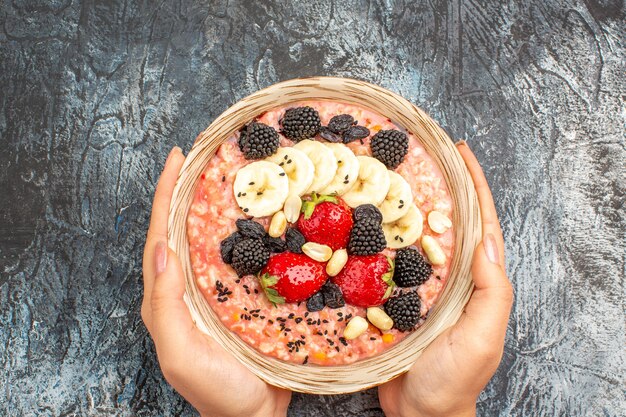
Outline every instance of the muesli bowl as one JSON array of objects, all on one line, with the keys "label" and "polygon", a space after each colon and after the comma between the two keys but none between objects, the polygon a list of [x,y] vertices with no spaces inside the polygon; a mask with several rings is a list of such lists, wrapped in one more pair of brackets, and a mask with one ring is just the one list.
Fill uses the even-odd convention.
[{"label": "muesli bowl", "polygon": [[[470,273],[470,264],[473,251],[480,238],[479,210],[472,182],[461,158],[451,140],[439,126],[422,111],[401,97],[377,86],[356,80],[331,77],[317,77],[286,81],[259,91],[243,99],[224,112],[198,137],[185,162],[175,189],[169,216],[169,245],[180,257],[186,278],[187,289],[185,298],[196,325],[212,337],[260,378],[275,386],[306,393],[331,394],[354,392],[386,382],[407,371],[426,346],[443,331],[457,321],[473,289]],[[311,100],[319,102],[341,102],[371,109],[405,129],[418,140],[438,168],[447,186],[452,202],[452,222],[454,226],[454,247],[448,265],[448,276],[436,302],[428,312],[427,318],[420,326],[397,343],[378,354],[352,363],[322,366],[285,361],[261,353],[224,325],[205,297],[194,275],[188,235],[188,214],[193,203],[196,189],[204,180],[205,170],[221,144],[253,119],[277,107]]]}]

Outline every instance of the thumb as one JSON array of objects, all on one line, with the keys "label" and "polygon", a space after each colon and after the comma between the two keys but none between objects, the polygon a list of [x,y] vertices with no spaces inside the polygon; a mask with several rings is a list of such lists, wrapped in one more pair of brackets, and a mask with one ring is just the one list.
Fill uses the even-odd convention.
[{"label": "thumb", "polygon": [[509,316],[513,300],[513,291],[504,269],[500,264],[501,259],[495,237],[490,233],[486,233],[482,241],[475,250],[471,272],[475,287],[474,293],[466,307],[466,319],[475,325],[475,331],[482,335],[484,340],[504,342]]},{"label": "thumb", "polygon": [[189,311],[183,299],[185,288],[184,276],[180,262],[175,252],[169,249],[164,241],[156,244],[156,275],[151,297],[152,321],[155,341],[158,345],[179,339],[183,335],[188,334],[194,327]]}]

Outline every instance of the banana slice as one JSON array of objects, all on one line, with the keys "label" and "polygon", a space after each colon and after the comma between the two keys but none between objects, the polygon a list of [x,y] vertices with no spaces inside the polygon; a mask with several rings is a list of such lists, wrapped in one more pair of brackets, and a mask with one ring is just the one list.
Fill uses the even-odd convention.
[{"label": "banana slice", "polygon": [[382,203],[390,188],[390,181],[388,171],[385,165],[376,159],[368,156],[356,156],[359,163],[359,172],[357,180],[351,189],[341,197],[350,207],[354,208],[363,204],[372,204],[377,206]]},{"label": "banana slice", "polygon": [[337,171],[331,183],[319,193],[328,195],[333,194],[342,195],[348,191],[355,183],[357,179],[359,171],[359,161],[350,148],[340,143],[324,143],[325,146],[331,149],[337,161],[338,165]]},{"label": "banana slice", "polygon": [[255,217],[262,217],[271,215],[280,210],[281,210],[289,192],[289,180],[284,170],[276,164],[266,161],[255,161],[243,167],[237,172],[233,187],[234,194],[238,205],[245,214]]},{"label": "banana slice", "polygon": [[337,160],[334,155],[332,150],[321,143],[313,140],[306,139],[297,143],[294,148],[304,153],[312,162],[314,166],[314,177],[312,183],[304,194],[315,192],[319,192],[330,184],[334,177],[338,167]]},{"label": "banana slice", "polygon": [[406,214],[409,210],[413,200],[412,197],[411,187],[402,176],[393,171],[389,170],[390,188],[384,200],[379,207],[383,217],[383,223],[389,223],[397,220]]},{"label": "banana slice", "polygon": [[394,222],[381,225],[389,248],[396,249],[409,246],[415,243],[417,239],[421,236],[423,227],[423,217],[420,211],[414,204],[410,204],[409,210],[405,215]]},{"label": "banana slice", "polygon": [[265,159],[265,160],[276,164],[283,168],[286,173],[289,180],[289,193],[302,196],[312,184],[314,177],[314,166],[312,162],[305,153],[292,147],[280,147],[275,154]]}]

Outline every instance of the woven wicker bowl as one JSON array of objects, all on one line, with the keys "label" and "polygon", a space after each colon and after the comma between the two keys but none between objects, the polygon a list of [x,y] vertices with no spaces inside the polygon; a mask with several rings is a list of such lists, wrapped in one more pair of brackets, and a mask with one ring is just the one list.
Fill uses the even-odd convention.
[{"label": "woven wicker bowl", "polygon": [[[224,112],[198,137],[185,162],[175,189],[169,215],[169,245],[180,257],[186,278],[186,301],[196,325],[212,337],[254,373],[270,384],[295,391],[319,394],[335,394],[353,392],[381,384],[407,371],[426,346],[444,330],[456,322],[472,292],[470,265],[473,250],[480,238],[480,218],[473,183],[461,158],[449,137],[426,113],[392,92],[371,84],[351,79],[327,77],[316,77],[286,81],[259,91],[243,99]],[[197,180],[220,144],[246,123],[259,114],[277,106],[308,99],[342,101],[370,108],[398,123],[417,136],[443,172],[454,201],[454,222],[456,229],[456,245],[449,278],[444,290],[425,323],[400,343],[379,355],[350,365],[326,367],[288,363],[262,355],[224,327],[196,286],[189,257],[186,220]]]}]

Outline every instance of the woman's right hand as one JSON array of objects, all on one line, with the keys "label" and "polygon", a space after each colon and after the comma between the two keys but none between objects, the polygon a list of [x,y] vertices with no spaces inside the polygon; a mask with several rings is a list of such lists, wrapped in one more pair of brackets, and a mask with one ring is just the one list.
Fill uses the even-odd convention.
[{"label": "woman's right hand", "polygon": [[504,241],[489,186],[477,160],[465,142],[460,142],[457,147],[465,162],[475,185],[481,211],[483,239],[474,252],[471,272],[475,287],[473,294],[458,322],[435,339],[422,353],[407,373],[379,387],[379,398],[386,417],[409,416],[413,417],[438,416],[474,416],[476,410],[475,406],[478,396],[496,371],[502,357],[506,330],[513,299],[513,291],[504,268]]}]

